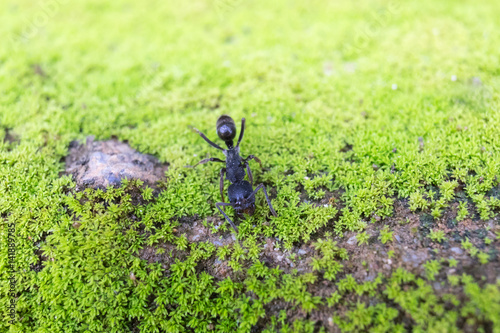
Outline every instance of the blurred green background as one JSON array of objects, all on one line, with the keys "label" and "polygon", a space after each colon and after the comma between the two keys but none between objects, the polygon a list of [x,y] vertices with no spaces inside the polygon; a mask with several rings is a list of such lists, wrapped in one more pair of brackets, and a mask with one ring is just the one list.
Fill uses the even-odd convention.
[{"label": "blurred green background", "polygon": [[[498,281],[458,276],[461,282],[438,278],[443,287],[458,284],[460,296],[456,303],[435,294],[434,279],[414,271],[420,282],[409,282],[413,294],[388,299],[384,287],[407,281],[387,274],[373,295],[360,287],[359,297],[334,302],[335,296],[311,287],[319,285],[340,251],[317,247],[325,261],[308,275],[279,273],[260,267],[252,253],[262,251],[265,237],[278,238],[284,252],[321,239],[341,241],[346,232],[363,235],[371,224],[379,231],[394,213],[395,201],[403,200],[413,211],[428,213],[438,222],[455,203],[467,202],[470,221],[498,235],[476,246],[469,259],[490,271],[498,269],[499,167],[500,1],[257,1],[229,0],[199,1],[1,1],[0,6],[0,136],[5,138],[0,145],[1,280],[2,332],[156,332],[257,330],[334,331],[498,331],[500,313]],[[181,217],[220,217],[213,204],[218,201],[218,165],[205,165],[193,170],[183,168],[206,156],[221,157],[188,127],[195,126],[215,141],[215,121],[221,113],[248,120],[242,148],[243,155],[255,154],[264,162],[264,172],[252,163],[255,179],[273,190],[273,202],[279,217],[270,217],[260,196],[256,215],[242,222],[238,239],[243,249],[234,246],[227,250],[239,279],[216,281],[208,274],[194,270],[200,260],[225,256],[208,244],[187,243],[172,231]],[[129,187],[106,194],[90,191],[77,195],[70,177],[61,174],[70,141],[84,139],[91,134],[101,141],[114,136],[141,152],[154,155],[169,166],[161,195],[138,206],[130,205]],[[172,242],[190,255],[167,274],[160,263],[151,264],[135,255],[138,248]],[[9,325],[8,224],[16,224],[16,324]],[[265,306],[279,299],[299,314],[291,319]],[[317,205],[332,193],[338,193],[341,204]],[[30,268],[38,262],[42,251],[47,261],[38,273]],[[277,273],[276,285],[255,287],[262,278],[272,281]],[[76,217],[85,227],[79,230],[70,227]],[[344,271],[331,282],[349,281]],[[113,210],[101,202],[114,202]],[[132,270],[141,282],[129,277]]]}]

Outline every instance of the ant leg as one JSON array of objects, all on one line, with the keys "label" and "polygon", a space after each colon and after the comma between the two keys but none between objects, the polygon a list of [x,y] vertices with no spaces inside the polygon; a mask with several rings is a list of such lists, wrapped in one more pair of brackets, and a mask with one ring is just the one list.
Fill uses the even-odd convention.
[{"label": "ant leg", "polygon": [[263,168],[260,159],[253,155],[249,155],[248,157],[243,160],[243,162],[247,170],[248,175],[249,177],[250,183],[253,187],[253,176],[251,171],[249,165],[248,161],[253,159],[258,162],[262,170]]},{"label": "ant leg", "polygon": [[213,147],[218,149],[220,150],[224,150],[224,149],[210,140],[201,132],[198,129],[194,128],[192,129],[197,132],[203,139]]},{"label": "ant leg", "polygon": [[250,184],[253,186],[253,178],[251,170],[249,166],[248,162],[245,162],[245,164],[247,172],[249,179]]},{"label": "ant leg", "polygon": [[[226,202],[225,201],[223,190],[224,188],[224,173],[226,172],[226,168],[222,168],[220,172],[220,192],[222,200],[222,203]],[[223,210],[224,208],[224,212],[225,211],[225,207],[224,206]]]},{"label": "ant leg", "polygon": [[253,159],[257,162],[258,162],[261,168],[262,169],[263,169],[262,164],[260,160],[260,159],[253,155],[249,155],[248,157],[244,159],[245,164],[246,163],[251,160]]},{"label": "ant leg", "polygon": [[232,221],[225,213],[220,207],[221,206],[233,206],[233,204],[228,203],[224,203],[222,202],[220,203],[216,203],[216,206],[226,219],[230,224],[233,229],[234,229],[237,234],[238,232],[238,228],[236,227]]},{"label": "ant leg", "polygon": [[243,137],[245,126],[245,118],[242,118],[242,120],[240,132],[239,139],[238,139],[236,147],[239,147],[239,145]]},{"label": "ant leg", "polygon": [[200,164],[203,164],[208,162],[212,162],[212,161],[225,163],[225,161],[223,161],[217,158],[206,158],[208,159],[204,159],[195,164],[196,165],[190,166],[184,166],[186,167],[193,168]]},{"label": "ant leg", "polygon": [[255,196],[256,192],[260,189],[262,189],[265,195],[265,197],[271,212],[274,216],[277,216],[277,214],[272,206],[271,202],[269,198],[266,190],[264,184],[261,184],[257,186],[255,190],[251,193],[249,197],[254,196]]}]

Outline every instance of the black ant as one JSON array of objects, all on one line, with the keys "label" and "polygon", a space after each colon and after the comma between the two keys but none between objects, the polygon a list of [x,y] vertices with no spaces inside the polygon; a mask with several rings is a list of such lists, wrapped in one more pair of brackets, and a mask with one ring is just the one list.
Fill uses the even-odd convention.
[{"label": "black ant", "polygon": [[[219,138],[223,140],[227,146],[226,150],[210,140],[201,132],[195,128],[193,128],[203,139],[213,147],[223,151],[226,157],[225,161],[215,158],[211,158],[203,159],[192,167],[209,162],[219,162],[226,163],[226,167],[221,169],[220,174],[220,190],[222,201],[215,205],[237,233],[238,229],[234,224],[232,220],[227,216],[221,206],[233,206],[237,217],[243,217],[243,214],[253,215],[255,210],[255,195],[258,190],[262,189],[264,193],[271,212],[274,216],[278,216],[273,208],[264,185],[260,184],[253,191],[253,178],[248,162],[253,159],[259,163],[262,169],[261,161],[253,155],[250,155],[244,159],[239,156],[240,151],[239,146],[244,134],[245,122],[245,118],[242,118],[241,129],[239,137],[236,146],[233,145],[233,140],[236,135],[236,128],[235,123],[231,117],[224,114],[218,118],[216,125],[216,130]],[[223,191],[224,183],[224,173],[231,184],[228,189],[228,193],[229,203],[225,203]],[[248,174],[249,181],[244,180],[245,174],[245,167]]]}]

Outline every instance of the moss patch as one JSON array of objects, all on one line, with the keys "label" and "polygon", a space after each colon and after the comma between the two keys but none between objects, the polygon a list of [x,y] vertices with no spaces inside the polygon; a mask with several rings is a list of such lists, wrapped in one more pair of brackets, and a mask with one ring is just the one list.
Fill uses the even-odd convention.
[{"label": "moss patch", "polygon": [[[167,2],[85,1],[69,4],[63,1],[43,2],[38,7],[27,1],[0,3],[6,45],[0,53],[0,125],[0,312],[0,332],[87,332],[280,331],[284,332],[437,331],[499,332],[500,179],[499,98],[499,4],[493,3],[422,1],[418,3],[371,1],[351,2],[225,1]],[[255,154],[262,162],[264,169],[251,162],[255,182],[265,184],[279,217],[270,216],[263,194],[258,194],[256,214],[242,221],[235,236],[214,207],[219,200],[218,164],[206,164],[193,170],[184,167],[209,156],[223,157],[190,130],[193,125],[215,140],[215,122],[220,113],[248,119],[241,154]],[[78,185],[64,167],[73,141],[83,142],[89,135],[100,141],[127,142],[137,153],[153,155],[162,166],[169,164],[156,188],[134,180],[97,190]],[[9,302],[15,302],[13,325],[9,323]]]}]

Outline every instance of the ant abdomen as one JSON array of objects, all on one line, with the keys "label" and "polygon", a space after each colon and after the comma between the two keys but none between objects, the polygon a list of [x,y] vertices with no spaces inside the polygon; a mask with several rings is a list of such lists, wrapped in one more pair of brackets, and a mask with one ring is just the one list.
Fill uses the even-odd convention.
[{"label": "ant abdomen", "polygon": [[219,138],[226,142],[232,142],[236,135],[236,128],[234,120],[229,116],[225,115],[223,115],[218,118],[216,125],[216,128],[217,134]]}]

